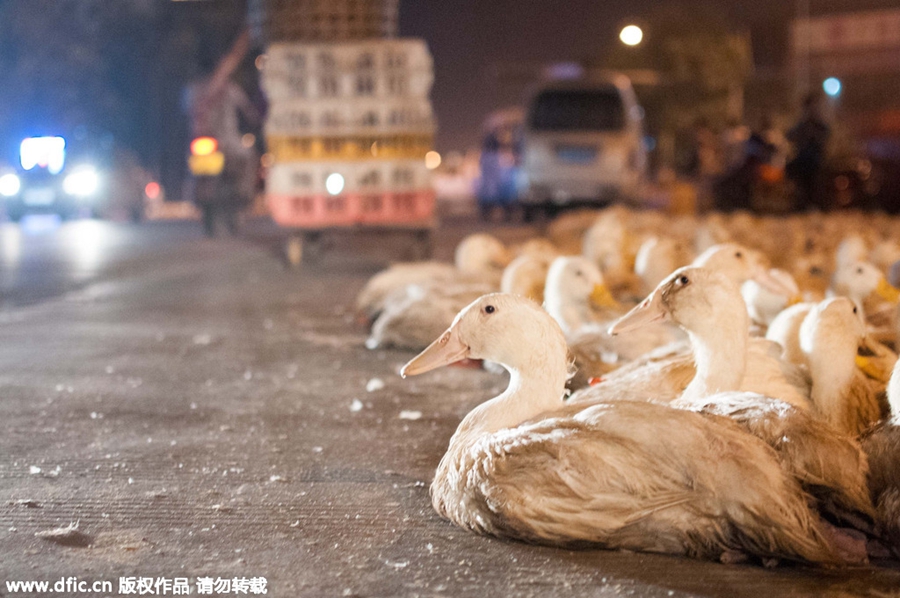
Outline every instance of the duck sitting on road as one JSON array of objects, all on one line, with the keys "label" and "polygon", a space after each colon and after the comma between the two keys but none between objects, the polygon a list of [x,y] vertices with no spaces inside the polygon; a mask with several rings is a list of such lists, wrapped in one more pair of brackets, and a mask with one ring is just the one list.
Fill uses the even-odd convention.
[{"label": "duck sitting on road", "polygon": [[491,235],[478,233],[465,237],[455,249],[454,264],[431,261],[396,264],[380,272],[371,278],[356,297],[356,312],[371,323],[392,301],[401,302],[406,298],[406,286],[414,284],[424,287],[431,285],[469,284],[473,283],[488,284],[494,291],[498,289],[503,270],[511,259],[510,253],[503,243]]},{"label": "duck sitting on road", "polygon": [[630,401],[606,401],[568,405],[562,402],[568,373],[566,340],[557,322],[528,299],[493,293],[477,300],[464,309],[445,333],[403,368],[402,375],[417,375],[468,357],[501,363],[511,374],[507,391],[475,408],[463,419],[438,467],[431,489],[433,506],[441,515],[474,532],[562,546],[591,544],[604,547],[720,559],[737,551],[765,558],[783,558],[822,565],[841,562],[821,520],[811,511],[797,482],[782,469],[772,449],[730,422],[656,404]]},{"label": "duck sitting on road", "polygon": [[[375,320],[366,343],[367,348],[394,348],[420,351],[449,326],[458,312],[478,297],[496,291],[491,284],[484,283],[449,283],[441,285],[409,285],[405,288],[403,297],[394,297]],[[516,257],[503,272],[500,285],[501,291],[524,295],[538,302],[542,299],[545,279],[549,265],[547,255],[542,252],[530,252]]]},{"label": "duck sitting on road", "polygon": [[[625,318],[630,335],[645,326],[668,320],[675,320],[687,331],[690,341],[663,346],[604,376],[600,383],[575,393],[570,400],[579,401],[607,397],[630,398],[668,403],[686,394],[690,399],[728,390],[742,390],[780,399],[800,409],[809,409],[809,379],[800,368],[779,358],[780,347],[770,341],[749,337],[749,316],[738,286],[729,276],[717,270],[693,267],[678,269]],[[672,309],[667,306],[682,276],[691,281],[694,303],[683,304],[681,316],[673,316]],[[609,331],[620,333],[626,329],[626,323],[620,320]],[[733,268],[728,272],[734,277]]]},{"label": "duck sitting on road", "polygon": [[[690,336],[697,371],[672,406],[731,419],[775,449],[782,464],[805,488],[818,497],[838,516],[859,515],[864,520],[873,515],[866,487],[866,459],[854,439],[811,412],[806,405],[797,406],[759,392],[737,392],[747,383],[748,345],[751,341],[746,332],[747,314],[741,303],[738,288],[722,274],[702,268],[683,268],[675,272],[645,300],[613,325],[609,331],[614,334],[626,334],[653,321],[666,318],[680,325]],[[601,384],[591,390],[575,394],[570,401],[599,400],[602,396],[638,399],[633,388]],[[652,377],[656,372],[651,368],[644,372],[646,398],[652,398]],[[757,388],[780,389],[764,376],[754,382]],[[852,367],[857,340],[851,337],[849,361]],[[844,299],[834,301],[838,307],[849,305],[848,313],[852,316],[852,303]],[[828,454],[830,459],[822,460],[822,454]]]}]

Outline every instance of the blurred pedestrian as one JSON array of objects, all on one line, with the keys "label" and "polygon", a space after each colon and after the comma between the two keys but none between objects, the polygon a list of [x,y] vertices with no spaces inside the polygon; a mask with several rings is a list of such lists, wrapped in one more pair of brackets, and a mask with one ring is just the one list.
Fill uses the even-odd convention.
[{"label": "blurred pedestrian", "polygon": [[211,136],[217,139],[219,148],[226,156],[226,168],[235,178],[244,201],[251,201],[256,192],[258,167],[258,157],[254,144],[246,142],[241,127],[241,117],[248,126],[256,126],[261,120],[259,112],[241,87],[232,80],[232,76],[239,66],[248,49],[249,39],[245,32],[237,40],[227,55],[217,62],[207,50],[201,54],[201,68],[203,75],[189,85],[186,100],[193,136]]},{"label": "blurred pedestrian", "polygon": [[816,194],[816,185],[824,162],[826,146],[830,136],[830,128],[822,116],[822,97],[814,92],[806,97],[803,104],[803,111],[800,121],[787,133],[787,138],[794,146],[794,156],[786,165],[786,174],[796,185],[797,198],[796,207],[802,210],[820,206]]}]

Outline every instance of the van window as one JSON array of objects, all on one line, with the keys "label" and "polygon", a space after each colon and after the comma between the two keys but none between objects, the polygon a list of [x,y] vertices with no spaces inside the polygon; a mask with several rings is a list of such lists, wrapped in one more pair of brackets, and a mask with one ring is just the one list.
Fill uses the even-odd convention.
[{"label": "van window", "polygon": [[599,90],[549,90],[541,92],[533,102],[530,118],[530,129],[537,131],[572,131],[576,130],[595,131],[608,131],[621,130],[625,125],[624,107],[617,89],[601,89]]}]

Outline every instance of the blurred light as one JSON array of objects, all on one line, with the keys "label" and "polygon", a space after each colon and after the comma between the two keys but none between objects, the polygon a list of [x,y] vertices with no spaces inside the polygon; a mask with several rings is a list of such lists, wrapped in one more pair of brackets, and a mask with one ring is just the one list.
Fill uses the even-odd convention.
[{"label": "blurred light", "polygon": [[144,190],[147,197],[152,200],[155,200],[159,197],[161,189],[159,183],[154,181],[147,183]]},{"label": "blurred light", "polygon": [[427,169],[433,170],[439,167],[442,161],[441,155],[436,151],[428,151],[425,156],[425,164]]},{"label": "blurred light", "polygon": [[58,174],[63,168],[65,161],[65,139],[61,137],[34,137],[24,139],[20,145],[20,162],[24,170],[30,170],[38,166],[45,168],[52,174]]},{"label": "blurred light", "polygon": [[21,183],[19,177],[11,172],[0,177],[0,195],[7,197],[15,196],[19,191],[21,187]]},{"label": "blurred light", "polygon": [[260,161],[261,166],[265,168],[271,168],[275,163],[275,159],[273,154],[270,153],[266,153],[261,156]]},{"label": "blurred light", "polygon": [[641,43],[643,36],[643,32],[641,28],[635,25],[628,25],[622,29],[619,36],[621,41],[628,46],[635,46]]},{"label": "blurred light", "polygon": [[67,194],[82,197],[90,196],[95,193],[99,185],[99,178],[95,168],[87,166],[76,169],[63,180],[63,189]]},{"label": "blurred light", "polygon": [[61,224],[61,217],[57,214],[30,214],[24,216],[20,223],[21,230],[27,235],[37,235],[57,230]]},{"label": "blurred light", "polygon": [[580,64],[572,62],[562,62],[558,63],[555,63],[546,68],[546,73],[550,78],[557,79],[576,79],[581,78],[584,74],[584,68]]},{"label": "blurred light", "polygon": [[344,188],[345,181],[343,176],[338,173],[331,173],[326,180],[326,190],[331,195],[338,195]]},{"label": "blurred light", "polygon": [[216,152],[218,148],[218,144],[217,140],[211,137],[198,137],[191,142],[190,149],[192,155],[201,156],[205,156],[210,155]]},{"label": "blurred light", "polygon": [[81,220],[70,223],[62,229],[61,241],[63,247],[67,249],[67,254],[75,267],[74,273],[77,278],[86,278],[95,274],[97,270],[110,255],[110,247],[114,240],[113,229],[108,223],[104,223],[94,220]]},{"label": "blurred light", "polygon": [[241,141],[242,146],[246,148],[250,148],[254,146],[256,141],[255,135],[251,133],[247,133],[242,136]]},{"label": "blurred light", "polygon": [[22,232],[20,228],[14,224],[5,224],[0,231],[0,239],[2,239],[1,247],[2,245],[3,263],[9,268],[17,266],[21,258],[22,240]]},{"label": "blurred light", "polygon": [[835,97],[840,94],[842,88],[842,84],[840,80],[834,77],[830,77],[825,80],[822,85],[824,90],[826,94],[832,97]]}]

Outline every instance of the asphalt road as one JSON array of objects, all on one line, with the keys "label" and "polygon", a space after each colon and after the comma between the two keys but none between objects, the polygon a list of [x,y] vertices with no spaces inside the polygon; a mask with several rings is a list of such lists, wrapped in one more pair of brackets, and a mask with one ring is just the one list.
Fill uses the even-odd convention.
[{"label": "asphalt road", "polygon": [[[409,353],[367,350],[349,307],[355,293],[377,266],[411,248],[405,237],[334,237],[319,266],[287,270],[280,255],[282,236],[271,224],[253,222],[239,239],[203,239],[197,223],[157,223],[135,226],[85,221],[23,230],[7,224],[0,229],[0,381],[0,596],[33,596],[42,594],[9,591],[8,581],[111,581],[113,592],[61,592],[68,596],[122,595],[130,578],[188,578],[195,596],[197,579],[265,579],[269,596],[708,596],[764,598],[807,596],[900,596],[900,567],[889,564],[834,572],[786,566],[768,570],[748,565],[720,565],[659,556],[601,551],[567,551],[477,537],[451,526],[432,512],[426,487],[452,433],[467,410],[505,385],[503,377],[480,371],[450,368],[404,382],[396,372]],[[468,224],[459,222],[437,234],[437,256],[447,258]],[[77,531],[52,540],[40,534],[77,523]],[[506,228],[496,231],[507,239],[528,235],[528,229]]]}]

